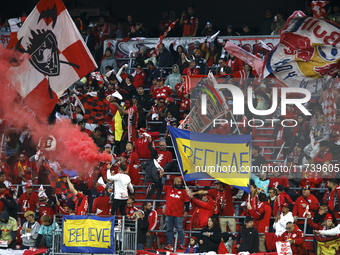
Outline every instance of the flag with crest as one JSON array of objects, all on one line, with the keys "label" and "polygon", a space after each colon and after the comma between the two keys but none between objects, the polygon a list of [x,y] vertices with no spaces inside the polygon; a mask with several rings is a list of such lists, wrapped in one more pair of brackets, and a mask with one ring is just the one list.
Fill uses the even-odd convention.
[{"label": "flag with crest", "polygon": [[94,60],[75,25],[62,1],[63,0],[41,0],[33,10],[22,25],[17,34],[18,42],[16,46],[17,50],[23,53],[17,66],[12,66],[8,71],[7,76],[12,85],[24,99],[26,103],[37,115],[41,120],[45,120],[52,111],[59,98],[68,87],[78,80],[86,75],[97,67]]}]

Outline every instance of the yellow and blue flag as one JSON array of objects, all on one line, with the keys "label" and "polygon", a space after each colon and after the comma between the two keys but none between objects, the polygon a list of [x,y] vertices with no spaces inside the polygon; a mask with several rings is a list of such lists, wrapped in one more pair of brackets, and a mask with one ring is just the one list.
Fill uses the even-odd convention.
[{"label": "yellow and blue flag", "polygon": [[251,135],[218,135],[194,132],[183,130],[168,126],[170,132],[180,169],[184,176],[185,181],[213,178],[224,183],[228,184],[243,190],[249,193],[249,188],[248,188],[251,169],[251,158],[250,151],[252,138]]},{"label": "yellow and blue flag", "polygon": [[99,253],[114,254],[114,227],[115,217],[84,216],[74,215],[63,215],[63,239],[62,252],[71,253]]}]

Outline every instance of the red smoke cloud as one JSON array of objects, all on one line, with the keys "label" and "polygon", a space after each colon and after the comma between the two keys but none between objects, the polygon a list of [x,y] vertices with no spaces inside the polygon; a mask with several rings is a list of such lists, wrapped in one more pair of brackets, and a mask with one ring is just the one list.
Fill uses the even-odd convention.
[{"label": "red smoke cloud", "polygon": [[39,138],[45,135],[53,135],[57,141],[57,146],[55,151],[50,153],[52,157],[62,164],[71,163],[77,171],[87,171],[92,167],[102,161],[111,161],[111,155],[104,153],[100,153],[98,148],[92,139],[86,134],[81,132],[79,127],[71,124],[70,120],[65,120],[52,126],[48,126],[46,120],[40,120],[38,116],[28,108],[24,101],[20,96],[15,89],[11,87],[6,76],[7,71],[11,66],[19,64],[20,55],[12,50],[0,49],[0,81],[1,85],[0,90],[0,100],[1,114],[0,118],[5,119],[5,123],[14,127],[21,131],[28,127],[32,133],[33,138],[35,143],[38,144]]}]

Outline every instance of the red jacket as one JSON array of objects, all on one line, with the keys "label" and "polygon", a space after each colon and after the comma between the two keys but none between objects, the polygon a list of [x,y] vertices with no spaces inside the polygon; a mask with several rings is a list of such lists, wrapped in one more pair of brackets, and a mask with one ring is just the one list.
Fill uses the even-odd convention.
[{"label": "red jacket", "polygon": [[199,69],[195,68],[191,69],[192,68],[188,67],[186,68],[182,71],[182,75],[191,75],[189,76],[194,75],[199,75],[200,73],[199,74]]},{"label": "red jacket", "polygon": [[223,191],[219,191],[218,189],[214,189],[208,190],[208,195],[214,199],[215,201],[214,210],[214,214],[218,214],[222,216],[233,216],[235,211],[234,212],[232,193],[231,188],[228,184]]},{"label": "red jacket", "polygon": [[111,215],[111,208],[110,199],[108,196],[104,195],[98,197],[93,200],[92,211],[92,213],[94,213],[97,215]]},{"label": "red jacket", "polygon": [[323,152],[319,151],[313,159],[314,163],[317,164],[322,164],[326,161],[327,161],[331,162],[332,160],[332,153],[331,153],[327,151]]},{"label": "red jacket", "polygon": [[88,201],[87,197],[83,194],[78,192],[76,198],[77,196],[75,211],[75,215],[86,215],[88,211]]},{"label": "red jacket", "polygon": [[134,76],[134,80],[133,84],[136,88],[136,90],[139,86],[143,86],[144,88],[145,82],[146,74],[143,69],[139,68],[137,68],[134,73],[132,73],[133,78]]},{"label": "red jacket", "polygon": [[[340,200],[339,202],[340,196],[340,186],[337,186],[335,189],[329,192],[329,191],[326,192],[324,196],[324,201],[328,203],[328,208],[333,211],[338,212],[340,211]],[[336,217],[339,218],[339,214],[335,213]],[[333,198],[337,197],[337,199],[335,199]],[[337,203],[336,201],[337,200]]]},{"label": "red jacket", "polygon": [[172,162],[173,162],[172,154],[171,152],[167,150],[163,151],[157,148],[156,151],[157,149],[158,155],[157,162],[159,163],[161,167],[164,167],[167,163]]},{"label": "red jacket", "polygon": [[148,227],[148,231],[153,230],[155,230],[156,227],[158,222],[158,214],[156,210],[152,210],[148,216],[148,223],[149,223]]},{"label": "red jacket", "polygon": [[20,197],[17,203],[21,205],[21,212],[25,212],[29,210],[34,211],[36,210],[39,199],[37,193],[36,194],[33,190],[32,193],[28,196],[27,192],[23,193]]},{"label": "red jacket", "polygon": [[192,205],[195,207],[192,214],[191,225],[192,223],[192,228],[202,228],[206,226],[208,222],[208,218],[212,216],[213,215],[214,205],[214,201],[213,199],[209,197],[209,201],[208,202],[204,202],[194,197],[191,201]]},{"label": "red jacket", "polygon": [[293,216],[303,217],[306,217],[306,215],[304,216],[303,215],[305,212],[306,208],[304,208],[303,209],[302,204],[306,204],[309,205],[309,210],[311,213],[313,218],[314,214],[314,213],[319,207],[318,199],[312,194],[311,194],[307,197],[301,196],[296,199],[295,204],[293,210]]},{"label": "red jacket", "polygon": [[269,229],[270,222],[270,218],[272,213],[272,210],[268,202],[260,202],[257,208],[253,208],[252,210],[248,210],[248,212],[254,219],[254,227],[257,228],[259,233],[268,233]]},{"label": "red jacket", "polygon": [[281,237],[281,241],[288,241],[292,239],[294,240],[294,243],[290,245],[293,253],[293,255],[305,255],[306,253],[305,246],[304,248],[305,237],[304,233],[299,229],[297,225],[294,224],[294,229],[291,234],[286,231],[284,232]]},{"label": "red jacket", "polygon": [[291,199],[289,195],[284,191],[278,195],[277,198],[274,203],[274,215],[278,215],[277,214],[282,212],[282,208],[283,204],[287,202],[288,203],[293,205],[294,203]]},{"label": "red jacket", "polygon": [[270,177],[270,182],[268,187],[270,188],[275,187],[273,188],[277,188],[278,185],[282,185],[286,187],[289,187],[289,184],[288,177],[284,175],[280,175],[282,176],[274,177]]},{"label": "red jacket", "polygon": [[[145,137],[140,137],[138,138],[137,138],[135,146],[135,151],[137,154],[139,159],[150,159],[151,157],[151,152],[149,149],[149,142],[147,138]],[[159,132],[148,132],[149,136],[150,134],[153,141],[156,140],[159,136]]]}]

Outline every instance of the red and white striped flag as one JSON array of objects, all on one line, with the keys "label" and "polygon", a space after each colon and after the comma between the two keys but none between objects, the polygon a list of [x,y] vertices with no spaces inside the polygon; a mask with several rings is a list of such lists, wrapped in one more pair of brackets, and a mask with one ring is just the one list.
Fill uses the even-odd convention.
[{"label": "red and white striped flag", "polygon": [[333,124],[336,120],[337,110],[336,102],[333,92],[332,94],[332,89],[327,89],[326,92],[326,98],[322,103],[322,108],[327,121],[333,125]]},{"label": "red and white striped flag", "polygon": [[154,57],[158,56],[160,48],[160,44],[161,45],[163,40],[168,34],[176,24],[177,23],[179,19],[176,20],[169,25],[167,29],[159,38],[157,44],[155,48],[150,54]]},{"label": "red and white striped flag", "polygon": [[67,88],[79,79],[85,76],[97,67],[95,62],[62,1],[63,0],[41,0],[36,6],[18,31],[18,40],[17,49],[23,53],[20,66],[11,67],[8,72],[7,76],[12,85],[24,99],[26,103],[37,115],[42,121],[46,120],[60,97]]},{"label": "red and white striped flag", "polygon": [[311,4],[312,9],[313,13],[313,15],[315,18],[324,19],[325,15],[326,15],[326,11],[324,7],[330,2],[328,1],[312,1]]}]

